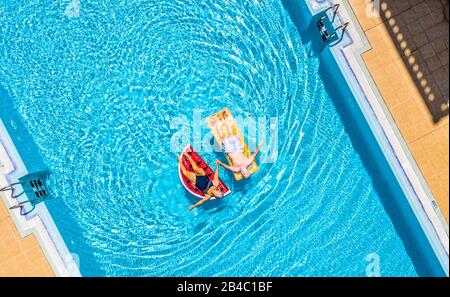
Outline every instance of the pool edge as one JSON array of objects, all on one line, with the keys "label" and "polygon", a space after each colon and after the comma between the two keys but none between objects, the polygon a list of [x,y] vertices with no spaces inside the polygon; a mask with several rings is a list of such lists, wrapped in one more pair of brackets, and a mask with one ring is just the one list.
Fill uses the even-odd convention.
[{"label": "pool edge", "polygon": [[362,57],[363,53],[372,48],[360,24],[348,2],[341,0],[307,0],[306,4],[311,14],[313,15],[335,4],[339,4],[343,9],[339,9],[338,17],[342,22],[351,21],[341,43],[330,50],[347,82],[359,106],[374,134],[387,160],[403,190],[414,213],[425,233],[446,275],[449,276],[449,243],[448,226],[434,197],[412,156],[373,79]]},{"label": "pool edge", "polygon": [[[4,192],[0,192],[0,197],[7,209],[11,218],[15,225],[22,239],[29,235],[34,234],[49,264],[56,276],[81,276],[79,269],[72,255],[69,251],[53,220],[48,212],[47,208],[44,203],[37,205],[33,214],[28,217],[22,216],[19,209],[11,210],[9,208],[15,205],[15,201]],[[14,170],[9,173],[5,174],[0,170],[0,188],[18,180],[18,178],[27,174],[27,170],[1,118],[0,120],[0,140],[4,147],[7,155],[14,165]]]}]

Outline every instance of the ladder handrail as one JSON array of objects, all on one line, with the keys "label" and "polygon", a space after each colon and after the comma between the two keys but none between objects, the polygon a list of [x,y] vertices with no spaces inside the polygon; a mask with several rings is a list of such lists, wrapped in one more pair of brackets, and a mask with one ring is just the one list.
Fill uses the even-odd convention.
[{"label": "ladder handrail", "polygon": [[332,24],[334,22],[337,12],[340,6],[340,4],[336,4],[334,5],[329,7],[324,11],[325,15],[328,11],[328,10],[333,9],[333,16],[331,20]]},{"label": "ladder handrail", "polygon": [[[334,5],[329,7],[321,12],[321,16],[317,21],[317,25],[323,42],[328,44],[331,47],[343,40],[344,34],[346,29],[349,24],[349,22],[344,23],[343,24],[341,20],[339,27],[334,28],[334,22],[336,18],[338,10],[340,6],[338,3]],[[333,28],[333,32],[328,32],[324,20],[327,19],[330,24]],[[337,35],[338,30],[342,30],[342,34],[338,40],[334,42],[329,39],[339,36]],[[330,21],[330,19],[328,12],[329,10],[333,10],[333,14]]]},{"label": "ladder handrail", "polygon": [[331,47],[332,47],[337,44],[343,39],[344,35],[346,29],[349,24],[349,22],[345,22],[347,23],[342,24],[335,29],[336,30],[335,33],[336,35],[337,30],[341,29],[342,31],[342,33],[340,39],[331,44],[328,45]]},{"label": "ladder handrail", "polygon": [[[23,187],[24,185],[29,183],[33,192],[35,196],[34,199],[31,199],[22,201],[18,201],[18,204],[13,206],[8,209],[12,210],[15,209],[20,208],[20,214],[24,216],[32,212],[35,208],[36,204],[45,201],[49,196],[49,192],[46,187],[45,178],[36,177],[34,178],[30,178],[22,181],[16,182],[2,188],[0,188],[0,192],[11,191],[11,198],[16,199],[25,193],[25,189],[19,194],[15,194],[16,186],[20,185]],[[31,209],[27,211],[24,211],[24,204],[28,203],[31,205]]]}]

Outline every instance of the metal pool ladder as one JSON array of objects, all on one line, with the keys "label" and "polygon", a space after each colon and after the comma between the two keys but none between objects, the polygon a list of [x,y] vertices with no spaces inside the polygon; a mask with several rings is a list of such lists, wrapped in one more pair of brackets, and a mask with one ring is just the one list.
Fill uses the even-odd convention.
[{"label": "metal pool ladder", "polygon": [[[334,22],[340,5],[338,4],[333,5],[319,13],[318,17],[317,26],[323,42],[324,43],[331,47],[339,43],[343,39],[344,33],[346,29],[350,22],[342,23],[337,27],[334,27]],[[333,14],[331,18],[329,18],[328,13],[329,10],[333,10]],[[340,38],[337,33],[340,29],[342,32]]]},{"label": "metal pool ladder", "polygon": [[[49,175],[49,171],[43,171],[28,175],[22,178],[17,182],[0,189],[0,193],[1,192],[11,191],[11,198],[15,199],[18,203],[14,206],[10,207],[10,210],[20,208],[20,214],[25,216],[32,212],[37,204],[45,201],[50,198],[50,194],[47,186],[46,181]],[[26,193],[28,200],[19,201],[19,197]],[[21,186],[22,190],[20,193],[16,193],[18,186]],[[30,205],[30,207],[26,207],[26,205]]]}]

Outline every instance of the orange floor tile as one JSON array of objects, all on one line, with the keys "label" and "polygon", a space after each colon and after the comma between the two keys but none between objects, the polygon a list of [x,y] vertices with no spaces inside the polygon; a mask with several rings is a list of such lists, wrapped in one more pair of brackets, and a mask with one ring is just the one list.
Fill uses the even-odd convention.
[{"label": "orange floor tile", "polygon": [[14,223],[9,215],[8,211],[3,201],[0,201],[0,234],[1,238],[0,243],[0,276],[55,276],[38,242],[33,234],[29,235],[24,238],[21,238]]},{"label": "orange floor tile", "polygon": [[[363,58],[389,110],[409,148],[420,170],[440,207],[445,219],[449,222],[449,128],[448,105],[448,36],[448,20],[445,15],[445,8],[448,14],[448,2],[437,0],[422,1],[418,0],[406,0],[402,1],[380,0],[380,12],[379,17],[371,13],[372,0],[348,0],[362,27],[373,49],[363,54]],[[413,16],[420,19],[412,25],[408,24]],[[447,59],[435,59],[446,55]],[[432,48],[427,47],[432,43]]]}]

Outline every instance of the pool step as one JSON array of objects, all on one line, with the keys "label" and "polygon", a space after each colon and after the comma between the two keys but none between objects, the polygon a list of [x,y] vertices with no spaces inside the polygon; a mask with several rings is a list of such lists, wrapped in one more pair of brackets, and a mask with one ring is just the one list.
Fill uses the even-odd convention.
[{"label": "pool step", "polygon": [[[331,47],[339,43],[343,39],[344,33],[346,29],[350,22],[341,23],[335,28],[335,21],[339,7],[339,4],[335,4],[335,5],[328,8],[317,14],[315,17],[317,20],[317,26],[323,43]],[[333,12],[331,19],[328,13],[331,9]],[[337,32],[342,31],[340,38]]]},{"label": "pool step", "polygon": [[[5,192],[9,191],[12,198],[16,200],[17,204],[14,206],[10,207],[10,209],[20,209],[20,215],[28,215],[34,210],[36,205],[46,200],[51,198],[49,190],[46,184],[47,179],[50,173],[47,171],[42,171],[40,172],[36,172],[32,174],[29,174],[19,179],[19,182],[14,183],[0,189],[1,192]],[[20,199],[24,194],[26,195],[26,199]]]}]

